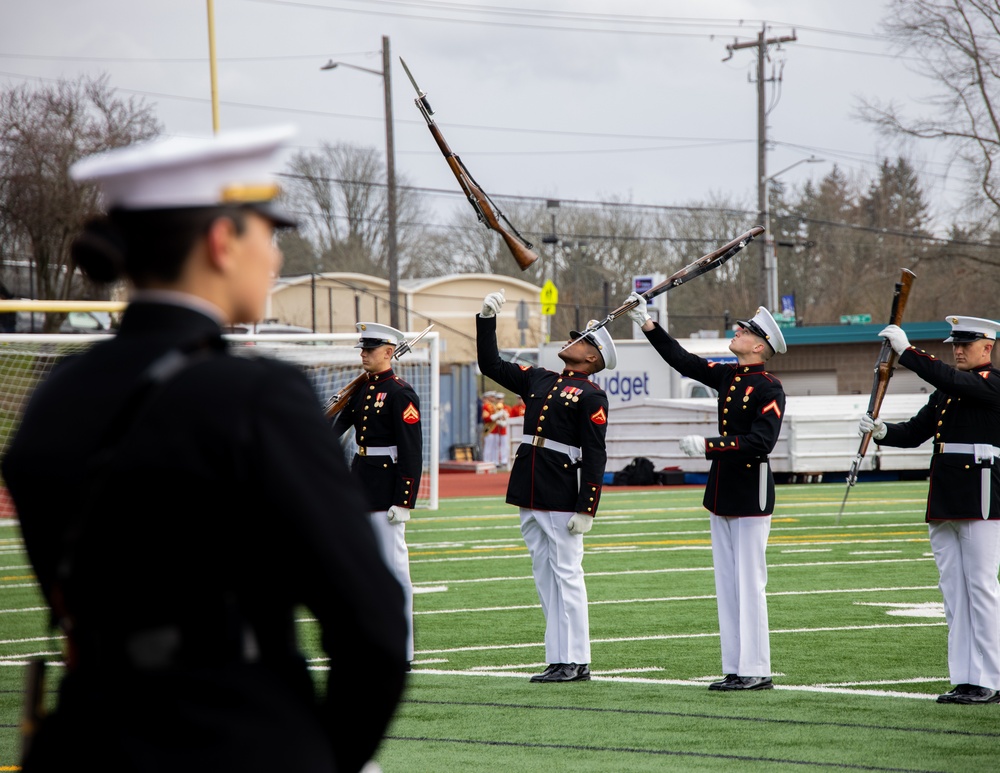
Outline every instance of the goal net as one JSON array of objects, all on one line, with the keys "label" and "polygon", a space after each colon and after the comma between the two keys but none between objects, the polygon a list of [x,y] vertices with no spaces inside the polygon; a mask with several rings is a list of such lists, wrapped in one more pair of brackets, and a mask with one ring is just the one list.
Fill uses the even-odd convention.
[{"label": "goal net", "polygon": [[[323,404],[361,373],[359,350],[354,348],[357,334],[250,334],[225,336],[231,341],[230,351],[237,356],[267,356],[294,364],[304,373]],[[62,358],[82,352],[107,336],[62,334],[0,334],[0,458],[4,454],[33,389]],[[438,509],[439,418],[439,335],[433,331],[416,343],[412,350],[393,363],[394,371],[414,388],[420,398],[423,442],[423,472],[417,502],[417,508]],[[356,448],[352,432],[346,434],[342,442],[349,460]],[[11,515],[9,504],[0,498],[0,517]]]}]

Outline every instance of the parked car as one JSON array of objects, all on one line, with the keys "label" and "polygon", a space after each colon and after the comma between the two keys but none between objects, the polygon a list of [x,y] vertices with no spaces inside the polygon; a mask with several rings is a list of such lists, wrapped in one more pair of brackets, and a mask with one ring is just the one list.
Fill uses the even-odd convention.
[{"label": "parked car", "polygon": [[306,327],[275,322],[263,322],[254,324],[242,324],[229,325],[225,327],[225,332],[233,334],[244,335],[269,334],[312,334],[314,331],[310,328]]},{"label": "parked car", "polygon": [[108,312],[98,311],[76,311],[68,313],[60,328],[59,333],[104,333],[112,331],[111,316]]}]

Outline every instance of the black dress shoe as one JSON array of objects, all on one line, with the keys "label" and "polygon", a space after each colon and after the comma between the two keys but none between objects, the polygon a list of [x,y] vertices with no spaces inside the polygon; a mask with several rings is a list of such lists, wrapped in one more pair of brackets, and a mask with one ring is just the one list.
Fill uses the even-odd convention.
[{"label": "black dress shoe", "polygon": [[721,685],[713,689],[725,691],[746,690],[760,690],[773,689],[773,685],[771,677],[745,677],[737,676],[732,680],[727,682],[726,680],[720,683],[715,683]]},{"label": "black dress shoe", "polygon": [[530,678],[532,682],[540,682],[549,683],[560,682],[589,681],[591,677],[588,664],[579,664],[572,663],[568,664],[558,664],[552,669]]},{"label": "black dress shoe", "polygon": [[728,686],[740,678],[735,674],[726,674],[723,680],[715,682],[709,684],[708,689],[711,690],[719,690],[728,689]]},{"label": "black dress shoe", "polygon": [[955,698],[966,693],[974,687],[973,685],[965,683],[956,686],[950,691],[937,697],[937,703],[950,703],[955,702]]},{"label": "black dress shoe", "polygon": [[960,704],[979,704],[996,703],[1000,702],[1000,691],[973,685],[965,692],[957,695],[949,702]]},{"label": "black dress shoe", "polygon": [[530,678],[529,682],[538,682],[545,681],[545,678],[549,676],[552,672],[564,665],[565,664],[550,664],[542,673],[534,675]]}]

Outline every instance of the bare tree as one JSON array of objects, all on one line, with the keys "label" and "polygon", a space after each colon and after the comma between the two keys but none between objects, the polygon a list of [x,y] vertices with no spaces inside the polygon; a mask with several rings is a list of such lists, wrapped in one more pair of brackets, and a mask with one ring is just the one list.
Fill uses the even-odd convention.
[{"label": "bare tree", "polygon": [[[316,262],[308,271],[354,271],[378,275],[388,275],[387,238],[388,216],[386,176],[384,160],[378,150],[344,143],[323,143],[318,151],[297,153],[291,160],[284,185],[286,201],[300,219],[302,236],[313,245]],[[397,176],[397,253],[401,276],[406,274],[410,251],[419,240],[423,229],[423,207],[415,191]],[[298,267],[297,262],[291,261],[285,269],[285,274]]]},{"label": "bare tree", "polygon": [[921,61],[919,73],[935,81],[939,91],[929,100],[933,112],[923,117],[906,116],[894,102],[863,101],[860,113],[887,134],[943,141],[950,144],[957,158],[966,166],[975,182],[974,199],[986,208],[988,216],[995,221],[1000,215],[1000,121],[1000,4],[986,0],[892,0],[883,26],[901,52],[914,52]]},{"label": "bare tree", "polygon": [[[84,156],[153,137],[159,130],[152,107],[137,99],[120,99],[109,85],[107,76],[92,78],[85,76],[75,81],[61,81],[49,86],[21,85],[0,90],[0,233],[5,241],[4,258],[29,265],[35,297],[57,300],[66,299],[80,291],[79,277],[75,280],[68,249],[82,222],[99,209],[94,187],[75,184],[67,175],[70,165]],[[46,328],[57,326],[61,318],[49,315]]]}]

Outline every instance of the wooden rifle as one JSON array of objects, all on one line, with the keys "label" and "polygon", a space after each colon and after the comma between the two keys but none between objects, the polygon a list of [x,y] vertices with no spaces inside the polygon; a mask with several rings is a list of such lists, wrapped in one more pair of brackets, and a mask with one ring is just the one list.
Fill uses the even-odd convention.
[{"label": "wooden rifle", "polygon": [[[342,410],[358,387],[366,381],[368,376],[368,372],[363,372],[351,381],[336,394],[328,400],[324,408],[325,417],[331,418]],[[412,350],[413,346],[431,331],[433,323],[411,339],[403,341],[400,345],[396,347],[392,355],[393,359],[397,359]]]},{"label": "wooden rifle", "polygon": [[433,111],[424,92],[418,86],[404,60],[400,57],[402,65],[418,96],[414,101],[424,118],[433,137],[466,196],[475,211],[480,222],[500,234],[521,270],[525,270],[539,258],[533,250],[533,245],[520,234],[473,178],[459,157],[451,150],[432,117]]},{"label": "wooden rifle", "polygon": [[[883,340],[874,371],[874,380],[866,415],[877,420],[898,356],[887,339]],[[900,326],[907,301],[915,276],[913,272],[904,268],[899,282],[895,284],[889,324]],[[856,483],[860,467],[873,434],[869,432],[862,436],[859,448],[848,473],[846,491],[835,522],[838,526],[850,491]]]},{"label": "wooden rifle", "polygon": [[[719,267],[728,261],[765,230],[762,226],[756,226],[725,245],[689,264],[640,295],[648,301],[665,292]],[[638,305],[638,301],[628,301],[613,311],[604,319],[588,325],[581,335],[564,346],[563,351],[595,331],[626,314]]]}]

